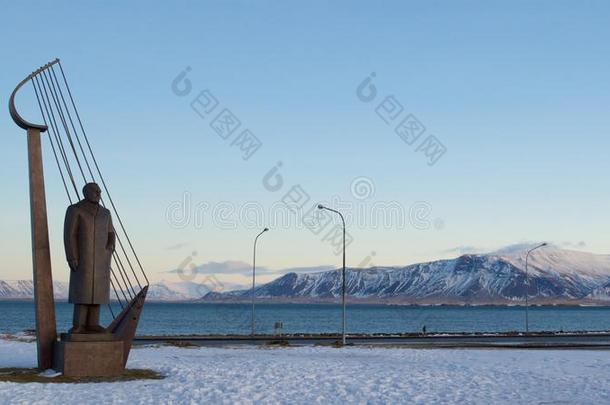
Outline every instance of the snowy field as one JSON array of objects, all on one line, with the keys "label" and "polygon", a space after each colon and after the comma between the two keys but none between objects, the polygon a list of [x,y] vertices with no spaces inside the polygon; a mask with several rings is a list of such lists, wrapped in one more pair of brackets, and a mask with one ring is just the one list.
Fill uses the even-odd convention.
[{"label": "snowy field", "polygon": [[[594,404],[610,403],[610,351],[562,351],[405,349],[393,348],[367,348],[355,347],[340,349],[326,347],[262,348],[241,346],[233,348],[200,348],[146,347],[133,350],[129,363],[129,368],[151,368],[168,375],[165,380],[118,383],[76,384],[28,384],[0,383],[0,404],[21,403],[27,404],[138,403],[188,404],[203,403],[288,403],[292,404],[395,403],[487,404],[491,403],[532,404],[559,404],[563,403]],[[35,344],[0,339],[0,367],[35,367]]]}]

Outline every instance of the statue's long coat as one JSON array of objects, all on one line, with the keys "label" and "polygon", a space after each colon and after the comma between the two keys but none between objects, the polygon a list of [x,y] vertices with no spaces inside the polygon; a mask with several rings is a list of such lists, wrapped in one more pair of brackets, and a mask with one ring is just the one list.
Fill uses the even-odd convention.
[{"label": "statue's long coat", "polygon": [[110,272],[111,258],[115,242],[115,235],[110,211],[103,207],[85,200],[83,200],[67,208],[64,227],[64,244],[68,263],[74,260],[78,263],[77,269],[70,271],[69,302],[75,304],[86,304],[90,305],[105,304],[109,302]]}]

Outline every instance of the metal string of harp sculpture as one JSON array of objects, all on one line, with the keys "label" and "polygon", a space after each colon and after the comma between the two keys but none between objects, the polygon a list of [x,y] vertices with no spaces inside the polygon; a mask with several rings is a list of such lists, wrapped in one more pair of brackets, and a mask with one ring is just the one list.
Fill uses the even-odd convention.
[{"label": "metal string of harp sculpture", "polygon": [[[81,376],[106,376],[119,374],[124,370],[148,289],[149,281],[117,209],[90,143],[60,61],[56,59],[33,72],[17,85],[9,100],[10,115],[16,124],[27,131],[34,289],[35,301],[38,362],[39,369],[55,368],[66,375]],[[61,334],[59,341],[57,335],[54,302],[41,138],[45,132],[70,205],[66,218],[67,227],[71,209],[83,202],[79,191],[85,187],[96,189],[91,183],[100,183],[96,190],[98,195],[91,201],[95,206],[99,202],[98,210],[114,218],[114,226],[108,225],[110,231],[114,234],[108,250],[107,278],[107,290],[101,300],[108,302],[108,309],[113,320],[107,328],[101,328],[95,324],[91,330],[72,329],[72,332],[88,332]],[[19,114],[15,105],[15,97],[23,87],[32,84],[43,124],[34,124],[27,121]],[[89,316],[94,324],[99,318],[99,306],[89,306]],[[121,309],[115,313],[107,297],[108,293]],[[78,317],[75,311],[75,327]],[[79,269],[66,270],[73,272]]]}]

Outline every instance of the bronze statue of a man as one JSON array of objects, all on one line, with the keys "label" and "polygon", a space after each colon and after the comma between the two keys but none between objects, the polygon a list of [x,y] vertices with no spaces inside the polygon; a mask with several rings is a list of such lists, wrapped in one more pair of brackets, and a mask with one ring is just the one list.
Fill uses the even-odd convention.
[{"label": "bronze statue of a man", "polygon": [[73,326],[69,333],[102,333],[107,331],[99,325],[100,313],[100,305],[109,303],[111,257],[115,247],[115,233],[112,223],[110,211],[100,205],[101,195],[101,188],[95,183],[87,183],[83,189],[84,199],[75,204],[68,207],[66,214],[64,228],[64,242],[67,261],[71,270],[69,290],[69,302],[75,305],[74,311]]}]

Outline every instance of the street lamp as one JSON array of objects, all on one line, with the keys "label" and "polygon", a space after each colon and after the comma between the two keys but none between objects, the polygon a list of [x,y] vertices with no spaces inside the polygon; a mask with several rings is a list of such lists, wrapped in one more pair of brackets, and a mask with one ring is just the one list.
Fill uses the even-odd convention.
[{"label": "street lamp", "polygon": [[252,280],[252,287],[251,294],[252,308],[251,331],[251,335],[254,336],[255,332],[255,294],[254,296],[255,290],[255,280],[256,258],[256,248],[258,239],[261,235],[269,230],[269,228],[264,228],[256,237],[254,241],[253,256]]},{"label": "street lamp", "polygon": [[527,251],[526,256],[525,264],[526,282],[525,308],[525,316],[526,330],[526,334],[529,333],[529,320],[528,309],[529,285],[528,262],[529,257],[530,253],[537,249],[547,246],[547,243],[543,243],[534,247]]},{"label": "street lamp", "polygon": [[342,345],[346,345],[346,284],[345,251],[345,238],[346,232],[345,221],[343,215],[339,211],[326,207],[319,203],[318,209],[323,210],[327,210],[335,213],[339,215],[342,221],[343,227],[343,249],[342,272]]}]

